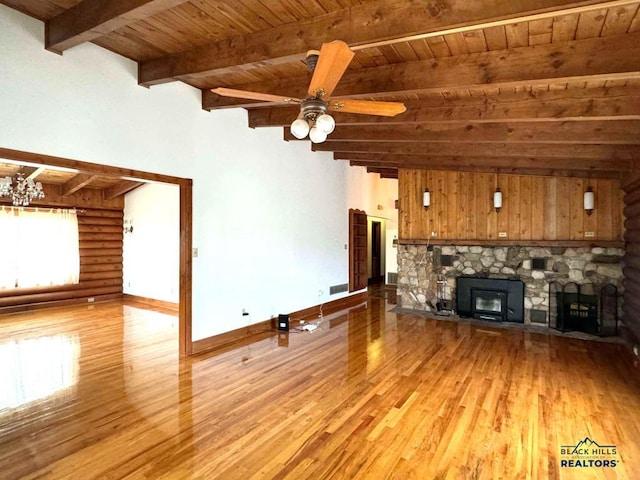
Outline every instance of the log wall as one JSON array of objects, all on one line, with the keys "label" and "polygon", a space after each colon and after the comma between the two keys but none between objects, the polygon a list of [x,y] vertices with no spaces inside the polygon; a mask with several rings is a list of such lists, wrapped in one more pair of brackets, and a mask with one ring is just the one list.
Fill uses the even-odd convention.
[{"label": "log wall", "polygon": [[640,180],[628,184],[625,188],[624,201],[625,205],[624,213],[626,217],[624,238],[626,243],[623,269],[624,277],[624,324],[633,338],[631,342],[640,343],[640,219]]},{"label": "log wall", "polygon": [[[399,169],[399,235],[401,241],[442,240],[472,240],[479,243],[490,241],[494,244],[519,242],[533,244],[544,241],[548,244],[581,241],[600,243],[619,242],[622,246],[623,234],[623,192],[618,179],[591,179],[567,177],[547,177],[505,174]],[[589,184],[595,191],[596,207],[591,216],[583,210],[583,193]],[[493,207],[493,193],[498,185],[503,193],[503,208],[497,213]],[[422,205],[422,193],[426,187],[431,191],[431,206],[426,211]]]},{"label": "log wall", "polygon": [[79,284],[50,287],[42,287],[6,290],[0,290],[0,312],[4,313],[42,307],[88,302],[91,297],[96,301],[122,297],[123,243],[123,220],[124,198],[121,196],[115,199],[102,200],[102,190],[84,188],[75,194],[64,197],[56,193],[55,189],[46,188],[47,197],[36,206],[48,206],[78,209],[78,222],[80,249],[80,280]]}]

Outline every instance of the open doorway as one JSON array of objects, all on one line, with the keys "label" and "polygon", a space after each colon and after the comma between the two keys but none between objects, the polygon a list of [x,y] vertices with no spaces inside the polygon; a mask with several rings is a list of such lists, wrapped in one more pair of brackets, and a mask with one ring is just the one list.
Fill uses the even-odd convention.
[{"label": "open doorway", "polygon": [[124,219],[125,229],[123,245],[122,276],[122,286],[124,298],[155,306],[163,307],[177,314],[179,301],[179,186],[170,184],[154,182],[149,182],[124,195]]},{"label": "open doorway", "polygon": [[192,260],[192,180],[183,178],[85,162],[81,161],[3,148],[0,148],[0,157],[17,162],[24,162],[37,165],[59,167],[76,170],[79,174],[97,175],[122,179],[126,181],[136,180],[160,182],[179,185],[180,209],[179,221],[180,231],[179,275],[179,295],[178,332],[179,352],[180,356],[189,356],[192,351]]},{"label": "open doorway", "polygon": [[371,230],[370,267],[370,275],[368,279],[368,285],[376,285],[384,283],[385,271],[383,248],[383,230],[381,221],[373,220],[371,222]]}]

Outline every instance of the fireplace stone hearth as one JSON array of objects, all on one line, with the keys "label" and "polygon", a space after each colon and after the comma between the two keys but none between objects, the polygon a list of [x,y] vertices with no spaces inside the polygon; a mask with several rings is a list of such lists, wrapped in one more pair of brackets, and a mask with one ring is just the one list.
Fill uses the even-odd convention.
[{"label": "fireplace stone hearth", "polygon": [[[475,246],[471,245],[443,246],[411,245],[401,243],[398,247],[398,307],[423,311],[435,311],[438,300],[437,289],[438,277],[447,281],[446,298],[455,305],[456,278],[460,276],[477,276],[491,278],[519,278],[524,284],[524,323],[549,324],[549,283],[554,281],[562,283],[574,282],[579,284],[590,283],[597,285],[613,284],[618,290],[618,310],[622,309],[623,280],[622,267],[623,249],[598,247],[567,247]],[[442,257],[448,261],[442,262]]]}]

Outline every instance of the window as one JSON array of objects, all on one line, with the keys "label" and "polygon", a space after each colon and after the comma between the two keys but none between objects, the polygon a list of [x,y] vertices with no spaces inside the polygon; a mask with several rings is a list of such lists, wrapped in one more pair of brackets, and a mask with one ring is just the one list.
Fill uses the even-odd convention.
[{"label": "window", "polygon": [[0,288],[6,289],[71,284],[79,282],[79,240],[76,210],[50,209],[25,209],[17,207],[3,207],[0,211],[0,281]]}]

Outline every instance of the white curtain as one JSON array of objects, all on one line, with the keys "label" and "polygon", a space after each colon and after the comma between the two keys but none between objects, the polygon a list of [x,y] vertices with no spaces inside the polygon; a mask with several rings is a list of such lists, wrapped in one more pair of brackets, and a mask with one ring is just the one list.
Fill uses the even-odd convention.
[{"label": "white curtain", "polygon": [[79,283],[79,243],[77,215],[75,210],[52,209],[22,209],[18,207],[3,207],[0,213],[0,266],[0,288],[22,288]]}]

